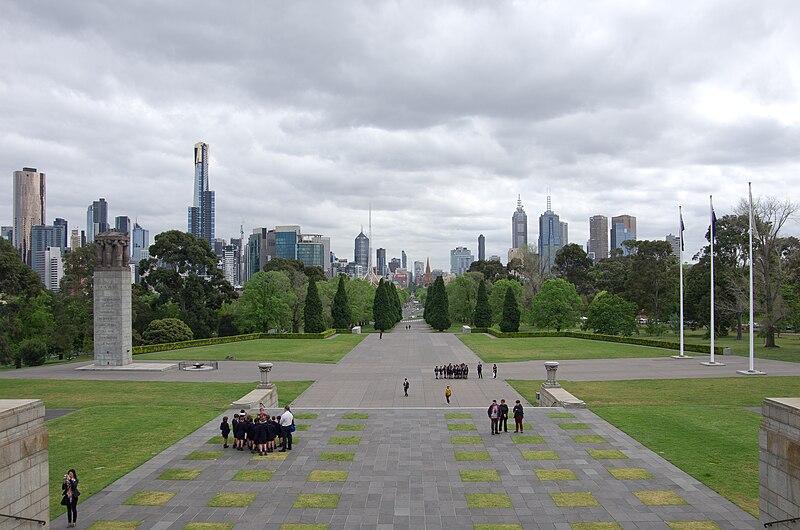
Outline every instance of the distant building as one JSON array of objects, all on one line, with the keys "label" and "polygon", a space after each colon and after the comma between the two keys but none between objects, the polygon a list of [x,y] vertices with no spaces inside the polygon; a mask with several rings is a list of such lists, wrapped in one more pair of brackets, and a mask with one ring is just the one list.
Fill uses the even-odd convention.
[{"label": "distant building", "polygon": [[393,257],[389,262],[388,266],[389,272],[393,274],[394,273],[399,269],[401,268],[402,263],[400,258]]},{"label": "distant building", "polygon": [[52,291],[58,291],[60,287],[60,282],[63,277],[63,250],[58,247],[47,247],[40,255],[37,261],[37,270],[46,288]]},{"label": "distant building", "polygon": [[403,269],[407,270],[407,256],[405,250],[402,250],[401,253],[401,265]]},{"label": "distant building", "polygon": [[558,215],[552,210],[550,197],[548,194],[547,201],[547,209],[539,218],[539,229],[538,252],[541,262],[542,267],[545,272],[550,273],[554,264],[557,253],[564,245],[562,238],[566,229],[562,225]]},{"label": "distant building", "polygon": [[483,261],[486,259],[485,254],[485,238],[483,234],[480,234],[478,238],[478,259],[479,261]]},{"label": "distant building", "polygon": [[38,172],[36,168],[25,167],[20,171],[13,171],[13,244],[19,250],[22,260],[31,266],[31,227],[45,224],[46,190],[46,174]]},{"label": "distant building", "polygon": [[487,261],[494,261],[501,262],[501,257],[497,255],[490,255]]},{"label": "distant building", "polygon": [[13,245],[13,226],[3,226],[1,227],[0,228],[0,238],[4,239],[12,243]]},{"label": "distant building", "polygon": [[376,274],[382,277],[387,275],[388,271],[386,259],[386,250],[383,248],[378,248],[376,252]]},{"label": "distant building", "polygon": [[354,262],[365,270],[369,267],[369,261],[370,245],[369,238],[364,234],[362,230],[355,239],[354,256]]},{"label": "distant building", "polygon": [[141,260],[145,260],[150,258],[149,251],[150,242],[149,241],[149,230],[144,229],[136,221],[133,225],[131,237],[131,263],[133,266],[133,278],[135,283],[140,283],[141,279],[139,272],[139,265]]},{"label": "distant building", "polygon": [[410,273],[403,268],[398,268],[391,274],[391,281],[405,290],[409,286],[410,278]]},{"label": "distant building", "polygon": [[568,233],[568,223],[563,221],[560,222],[561,237],[562,247],[567,245],[569,240]]},{"label": "distant building", "polygon": [[623,255],[627,255],[629,251],[622,245],[625,241],[637,239],[636,221],[636,217],[628,215],[612,216],[612,225],[610,233],[611,246],[611,250],[620,249],[622,250]]},{"label": "distant building", "polygon": [[601,215],[596,215],[589,218],[589,240],[587,246],[587,254],[595,256],[592,259],[596,261],[608,258],[609,252],[609,240],[608,217]]},{"label": "distant building", "polygon": [[239,264],[240,256],[238,247],[234,245],[225,245],[222,250],[222,272],[227,281],[233,286],[241,285],[241,280],[239,276]]},{"label": "distant building", "polygon": [[194,147],[194,167],[193,205],[188,208],[188,232],[197,238],[206,240],[213,246],[215,238],[215,192],[209,190],[209,145],[199,141]]},{"label": "distant building", "polygon": [[327,274],[330,269],[330,238],[314,234],[301,234],[297,246],[297,259],[303,262],[305,267],[315,266],[320,267]]},{"label": "distant building", "polygon": [[527,216],[523,208],[520,195],[518,197],[517,206],[516,210],[512,216],[512,248],[523,248],[527,246],[528,239],[527,234]]},{"label": "distant building", "polygon": [[300,240],[301,230],[299,225],[288,225],[284,226],[275,226],[275,250],[274,257],[291,260],[298,259],[297,252],[297,244]]},{"label": "distant building", "polygon": [[73,250],[82,247],[81,231],[76,228],[71,230],[70,241],[69,249]]},{"label": "distant building", "polygon": [[87,227],[86,234],[88,243],[92,243],[98,234],[107,232],[111,229],[108,220],[108,205],[104,197],[94,202],[87,208]]},{"label": "distant building", "polygon": [[680,251],[681,243],[680,237],[672,234],[668,234],[665,238],[666,242],[669,243],[672,248],[672,254],[676,256],[676,257],[680,255]]},{"label": "distant building", "polygon": [[421,261],[414,261],[414,265],[413,276],[414,282],[417,286],[422,284],[425,268],[425,264]]},{"label": "distant building", "polygon": [[450,251],[450,258],[451,266],[450,273],[456,275],[463,275],[469,268],[474,259],[473,255],[469,249],[465,247],[458,247]]},{"label": "distant building", "polygon": [[[60,260],[66,251],[67,245],[67,228],[66,221],[59,219],[62,223],[51,225],[38,225],[31,227],[30,240],[31,268],[38,273],[45,285],[48,272],[51,265],[50,260],[51,255],[56,256]],[[50,249],[58,249],[57,253],[49,253]],[[56,282],[56,290],[59,284]]]}]

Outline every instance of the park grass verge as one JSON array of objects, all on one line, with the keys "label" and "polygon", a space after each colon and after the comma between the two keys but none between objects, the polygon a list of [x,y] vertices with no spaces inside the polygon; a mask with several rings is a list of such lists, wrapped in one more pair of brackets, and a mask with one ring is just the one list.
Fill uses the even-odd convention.
[{"label": "park grass verge", "polygon": [[[19,399],[42,399],[47,408],[79,408],[70,414],[46,422],[49,433],[49,471],[51,520],[64,513],[60,505],[62,476],[71,467],[80,470],[82,502],[224,412],[232,402],[252,390],[252,383],[206,383],[107,381],[62,381],[57,384],[47,380],[7,379],[0,386],[0,398]],[[311,381],[299,382],[277,382],[281,407],[289,403],[310,386]]]},{"label": "park grass verge", "polygon": [[364,339],[367,335],[338,335],[330,340],[308,339],[293,339],[287,340],[259,339],[152,353],[135,355],[138,361],[160,360],[198,360],[223,361],[230,355],[237,361],[280,361],[334,364],[340,360]]}]

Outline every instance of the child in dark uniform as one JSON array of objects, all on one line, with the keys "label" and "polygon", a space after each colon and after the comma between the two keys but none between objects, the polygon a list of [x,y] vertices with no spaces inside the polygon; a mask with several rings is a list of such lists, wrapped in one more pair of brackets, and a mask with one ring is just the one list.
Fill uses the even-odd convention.
[{"label": "child in dark uniform", "polygon": [[266,425],[266,452],[272,453],[274,448],[274,442],[277,430],[275,425],[271,417],[267,416]]},{"label": "child in dark uniform", "polygon": [[234,440],[233,441],[233,448],[237,450],[239,449],[240,431],[241,430],[240,425],[239,414],[235,413],[231,424],[233,435]]},{"label": "child in dark uniform", "polygon": [[228,437],[230,433],[231,429],[228,423],[228,417],[224,416],[220,425],[221,434],[223,438],[224,445],[223,446],[224,448],[228,448]]}]

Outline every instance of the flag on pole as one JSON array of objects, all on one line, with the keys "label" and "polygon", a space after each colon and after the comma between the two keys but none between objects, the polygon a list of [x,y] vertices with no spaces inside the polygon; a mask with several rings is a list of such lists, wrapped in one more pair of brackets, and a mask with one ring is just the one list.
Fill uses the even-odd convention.
[{"label": "flag on pole", "polygon": [[756,220],[754,215],[753,206],[752,190],[749,186],[749,205],[750,211],[751,225],[753,236],[757,239],[761,237],[758,232]]},{"label": "flag on pole", "polygon": [[713,202],[711,198],[710,197],[711,207],[711,236],[712,242],[715,238],[716,234],[716,224],[717,220],[713,206]]},{"label": "flag on pole", "polygon": [[680,239],[681,251],[685,251],[684,238],[685,225],[682,216],[682,212],[680,212]]}]

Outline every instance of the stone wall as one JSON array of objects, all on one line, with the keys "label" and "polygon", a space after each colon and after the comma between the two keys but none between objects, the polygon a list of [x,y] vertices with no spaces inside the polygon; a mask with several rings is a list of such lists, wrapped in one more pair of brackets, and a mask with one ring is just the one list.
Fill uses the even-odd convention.
[{"label": "stone wall", "polygon": [[543,384],[540,389],[540,397],[539,406],[544,407],[584,408],[586,408],[585,402],[579,399],[561,387],[549,387]]},{"label": "stone wall", "polygon": [[[762,405],[762,423],[759,435],[760,457],[759,467],[760,485],[760,519],[762,523],[796,517],[800,517],[800,398],[767,398]],[[794,522],[789,528],[800,528],[800,523]],[[785,524],[774,528],[787,528]]]},{"label": "stone wall", "polygon": [[[40,400],[0,400],[0,513],[44,520],[49,523],[48,436],[44,421],[44,403]],[[31,529],[41,527],[36,523],[5,518],[0,518],[0,530]]]}]

